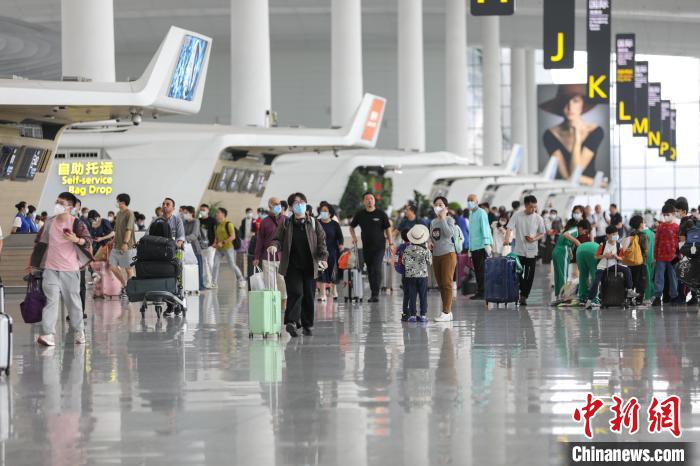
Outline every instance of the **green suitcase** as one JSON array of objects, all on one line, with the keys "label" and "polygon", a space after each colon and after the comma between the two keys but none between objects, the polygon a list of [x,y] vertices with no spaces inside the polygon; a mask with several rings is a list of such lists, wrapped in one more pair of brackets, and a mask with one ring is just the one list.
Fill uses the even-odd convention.
[{"label": "green suitcase", "polygon": [[248,307],[249,327],[249,337],[251,338],[255,335],[261,335],[265,338],[272,334],[276,334],[279,338],[281,335],[281,292],[274,290],[263,290],[261,291],[250,291],[248,299],[249,303]]},{"label": "green suitcase", "polygon": [[282,379],[282,369],[283,353],[280,341],[269,341],[255,340],[251,342],[249,350],[249,369],[250,380],[262,383],[279,383]]}]

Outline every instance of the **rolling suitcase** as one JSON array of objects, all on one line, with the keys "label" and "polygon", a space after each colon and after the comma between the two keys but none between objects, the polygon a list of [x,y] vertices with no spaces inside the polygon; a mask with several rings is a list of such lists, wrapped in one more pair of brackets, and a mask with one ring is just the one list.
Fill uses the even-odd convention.
[{"label": "rolling suitcase", "polygon": [[282,369],[283,353],[280,341],[267,341],[255,340],[250,343],[249,352],[249,373],[250,379],[259,383],[276,383],[282,381]]},{"label": "rolling suitcase", "polygon": [[182,280],[183,292],[186,294],[199,294],[199,269],[198,265],[194,264],[184,264],[183,267],[182,276]]},{"label": "rolling suitcase", "polygon": [[93,298],[118,297],[121,295],[122,287],[121,283],[111,270],[106,262],[101,261],[99,262],[93,262],[91,266],[98,278],[94,281],[94,287]]},{"label": "rolling suitcase", "polygon": [[601,306],[605,308],[612,307],[626,307],[626,291],[624,274],[617,271],[617,266],[612,273],[609,269],[604,275],[601,286]]},{"label": "rolling suitcase", "polygon": [[385,253],[383,264],[384,268],[382,279],[382,291],[385,291],[389,293],[393,292],[393,277],[394,273],[393,256],[388,248]]},{"label": "rolling suitcase", "polygon": [[364,289],[361,270],[354,268],[345,270],[345,286],[347,290],[347,293],[344,299],[345,302],[357,301],[362,302],[364,295]]},{"label": "rolling suitcase", "polygon": [[4,371],[9,377],[12,357],[12,317],[5,313],[4,286],[0,278],[0,371]]},{"label": "rolling suitcase", "polygon": [[139,261],[171,261],[176,258],[177,250],[176,242],[172,239],[158,236],[146,235],[137,243],[137,257]]},{"label": "rolling suitcase", "polygon": [[516,262],[514,258],[507,256],[497,257],[487,258],[485,269],[485,298],[486,304],[493,303],[497,304],[502,303],[506,304],[513,303],[517,305],[519,297],[519,278],[517,271]]},{"label": "rolling suitcase", "polygon": [[126,291],[130,302],[138,302],[144,300],[146,293],[151,292],[158,292],[162,291],[170,293],[174,295],[178,295],[178,289],[177,280],[174,276],[170,278],[162,278],[148,279],[132,278],[127,282]]},{"label": "rolling suitcase", "polygon": [[253,338],[256,335],[261,335],[265,338],[272,334],[276,334],[279,338],[281,335],[281,293],[277,290],[263,290],[259,291],[250,291],[248,297],[249,338]]},{"label": "rolling suitcase", "polygon": [[473,269],[473,263],[471,257],[467,254],[457,254],[456,280],[457,283],[461,285],[464,281],[464,278],[469,278],[471,269]]}]

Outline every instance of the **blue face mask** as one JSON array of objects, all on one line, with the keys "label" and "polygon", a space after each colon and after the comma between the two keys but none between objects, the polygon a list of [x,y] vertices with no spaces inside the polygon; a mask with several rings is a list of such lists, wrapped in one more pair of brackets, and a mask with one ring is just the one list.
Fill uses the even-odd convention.
[{"label": "blue face mask", "polygon": [[319,217],[321,220],[327,220],[329,217],[329,212],[325,211],[321,211],[323,212],[320,212]]},{"label": "blue face mask", "polygon": [[472,201],[468,201],[467,204],[467,208],[470,210],[476,209],[477,205],[476,203]]},{"label": "blue face mask", "polygon": [[259,217],[261,220],[266,218],[268,215],[265,213],[261,213],[259,216]]},{"label": "blue face mask", "polygon": [[282,209],[281,205],[277,204],[279,205],[275,205],[272,207],[272,211],[275,215],[279,215]]},{"label": "blue face mask", "polygon": [[619,239],[619,235],[615,234],[616,235],[612,235],[612,240],[614,241],[618,241]]},{"label": "blue face mask", "polygon": [[301,203],[294,204],[293,209],[294,214],[301,216],[305,214],[306,210],[306,203],[300,202]]}]

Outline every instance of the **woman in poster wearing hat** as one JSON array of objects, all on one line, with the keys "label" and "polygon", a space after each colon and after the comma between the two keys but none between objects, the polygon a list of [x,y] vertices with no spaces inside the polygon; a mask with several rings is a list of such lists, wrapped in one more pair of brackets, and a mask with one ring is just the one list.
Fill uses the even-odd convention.
[{"label": "woman in poster wearing hat", "polygon": [[543,143],[549,155],[558,158],[558,172],[560,178],[569,179],[578,168],[582,173],[580,182],[591,186],[595,172],[595,165],[593,160],[604,137],[604,131],[598,124],[584,121],[582,116],[596,105],[585,98],[585,86],[581,84],[559,85],[556,97],[540,105],[540,109],[565,118],[560,124],[546,130],[543,136]]}]

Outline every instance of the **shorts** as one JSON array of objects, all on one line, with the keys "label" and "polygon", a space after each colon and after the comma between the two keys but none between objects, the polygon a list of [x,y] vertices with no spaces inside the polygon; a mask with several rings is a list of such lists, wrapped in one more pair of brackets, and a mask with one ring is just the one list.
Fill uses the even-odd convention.
[{"label": "shorts", "polygon": [[117,249],[113,249],[110,254],[109,261],[110,265],[126,269],[130,268],[133,261],[136,255],[136,249],[130,249],[125,253],[124,253]]}]

